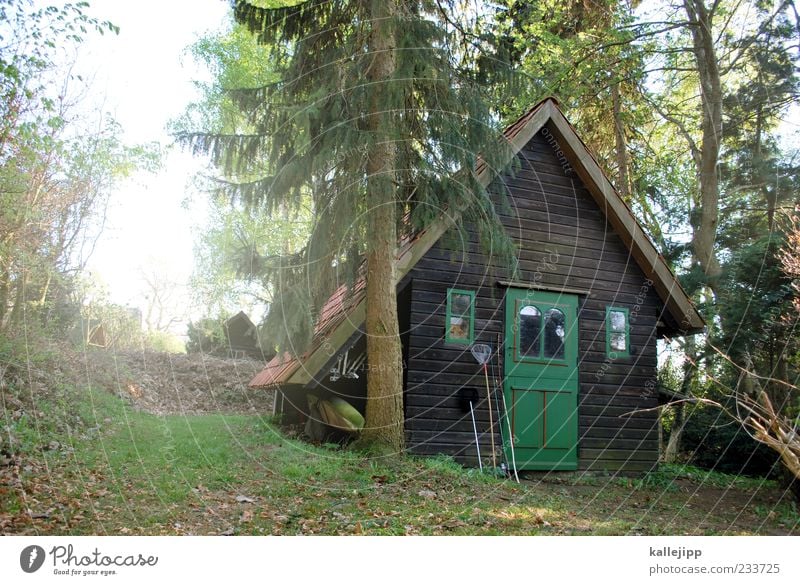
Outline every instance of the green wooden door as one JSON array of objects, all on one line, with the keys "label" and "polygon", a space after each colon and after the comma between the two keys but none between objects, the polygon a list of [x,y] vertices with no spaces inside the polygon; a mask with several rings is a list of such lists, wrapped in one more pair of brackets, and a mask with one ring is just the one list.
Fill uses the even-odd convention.
[{"label": "green wooden door", "polygon": [[[504,390],[512,432],[517,468],[532,470],[568,470],[577,468],[577,407],[578,385],[577,354],[577,296],[571,295],[522,289],[509,289],[506,298],[504,370]],[[507,461],[512,460],[506,425],[503,432]]]}]

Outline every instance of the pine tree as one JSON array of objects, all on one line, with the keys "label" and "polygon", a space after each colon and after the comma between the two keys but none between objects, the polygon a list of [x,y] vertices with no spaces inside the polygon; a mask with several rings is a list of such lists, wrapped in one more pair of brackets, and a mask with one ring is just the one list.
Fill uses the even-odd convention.
[{"label": "pine tree", "polygon": [[599,163],[613,180],[620,196],[631,205],[652,236],[661,240],[660,221],[643,187],[647,177],[639,162],[647,158],[636,152],[642,142],[641,133],[648,120],[640,85],[645,75],[644,51],[632,27],[634,23],[633,5],[615,0],[599,0],[589,3],[579,0],[566,0],[558,2],[532,2],[528,0],[500,0],[497,16],[497,25],[512,58],[526,78],[523,91],[498,97],[499,102],[511,105],[507,113],[512,120],[521,104],[533,103],[547,96],[555,96],[585,142],[598,158]]},{"label": "pine tree", "polygon": [[186,134],[182,138],[223,166],[230,180],[221,187],[233,199],[273,213],[312,201],[314,224],[308,244],[294,257],[262,259],[261,269],[274,272],[279,294],[268,319],[290,335],[284,344],[297,353],[304,351],[313,329],[313,314],[340,282],[352,282],[359,271],[366,276],[366,332],[369,365],[365,439],[400,450],[403,445],[402,365],[396,298],[396,257],[398,238],[425,227],[445,213],[458,212],[478,226],[484,246],[509,260],[514,252],[500,225],[494,206],[472,172],[480,155],[492,169],[507,161],[507,149],[497,139],[497,120],[486,103],[485,84],[507,79],[502,60],[492,53],[492,38],[480,32],[480,14],[455,17],[454,2],[419,0],[310,0],[286,8],[266,8],[247,0],[234,0],[234,16],[269,47],[278,82],[260,87],[236,89],[230,93],[250,121],[252,134]]}]

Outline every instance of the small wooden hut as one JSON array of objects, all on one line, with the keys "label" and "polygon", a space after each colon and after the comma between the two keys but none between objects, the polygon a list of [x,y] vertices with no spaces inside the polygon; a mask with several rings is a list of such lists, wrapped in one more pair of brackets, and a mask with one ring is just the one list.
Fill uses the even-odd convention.
[{"label": "small wooden hut", "polygon": [[[658,393],[656,379],[658,339],[701,332],[705,323],[658,251],[552,98],[535,105],[504,132],[518,163],[498,174],[480,163],[475,173],[491,193],[507,192],[510,207],[496,209],[518,248],[519,270],[515,278],[506,267],[492,264],[482,251],[475,229],[448,217],[400,245],[398,253],[398,308],[403,349],[405,427],[407,450],[419,454],[449,454],[465,464],[477,465],[478,452],[488,462],[492,437],[499,456],[515,462],[523,470],[596,470],[631,473],[649,470],[657,464],[659,444]],[[365,359],[363,280],[349,291],[338,289],[322,310],[311,347],[300,357],[276,356],[252,381],[250,386],[278,388],[277,411],[290,421],[307,417],[307,394],[343,396],[364,413],[367,375],[380,375]],[[470,351],[478,343],[493,348],[487,371],[494,397],[487,399],[484,374]],[[455,237],[441,238],[450,229]]]}]

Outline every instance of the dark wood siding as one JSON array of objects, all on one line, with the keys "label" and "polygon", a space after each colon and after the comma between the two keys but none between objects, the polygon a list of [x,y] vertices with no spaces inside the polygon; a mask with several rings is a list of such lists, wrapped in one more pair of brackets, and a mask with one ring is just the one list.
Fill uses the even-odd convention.
[{"label": "dark wood siding", "polygon": [[[542,287],[564,288],[589,291],[579,297],[579,469],[634,472],[650,469],[656,464],[658,453],[658,425],[656,411],[629,416],[633,410],[656,407],[656,324],[662,307],[656,293],[579,179],[559,163],[550,145],[539,132],[519,154],[519,169],[501,179],[509,191],[508,208],[500,214],[511,237],[520,244],[518,281]],[[447,453],[466,463],[477,464],[470,412],[464,410],[458,396],[462,388],[474,388],[480,398],[476,413],[484,461],[489,456],[488,415],[484,378],[479,367],[466,347],[444,343],[446,289],[450,287],[476,290],[476,340],[496,347],[503,334],[505,288],[498,285],[497,280],[512,280],[506,268],[488,264],[474,229],[467,225],[437,243],[411,271],[412,291],[406,378],[406,431],[409,450],[422,454]],[[633,356],[611,360],[606,357],[605,313],[608,306],[626,307],[630,312]],[[492,374],[501,389],[499,360],[494,359]],[[500,178],[490,188],[496,193],[502,189]]]}]

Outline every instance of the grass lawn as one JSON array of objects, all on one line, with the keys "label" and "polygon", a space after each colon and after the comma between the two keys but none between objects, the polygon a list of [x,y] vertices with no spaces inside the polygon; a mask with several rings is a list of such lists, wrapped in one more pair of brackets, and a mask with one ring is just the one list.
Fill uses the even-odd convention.
[{"label": "grass lawn", "polygon": [[798,534],[800,518],[791,497],[772,482],[727,476],[685,467],[666,467],[639,480],[567,474],[548,474],[527,478],[520,484],[467,470],[445,459],[398,458],[372,459],[364,454],[288,439],[261,417],[250,415],[157,416],[131,409],[128,403],[104,391],[85,391],[77,415],[82,425],[50,424],[59,413],[53,405],[37,419],[16,420],[12,427],[23,447],[13,463],[0,467],[0,532],[7,534],[455,534],[489,535],[496,534]]}]

